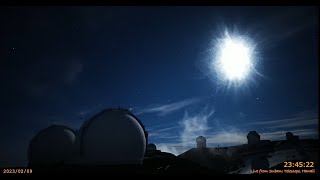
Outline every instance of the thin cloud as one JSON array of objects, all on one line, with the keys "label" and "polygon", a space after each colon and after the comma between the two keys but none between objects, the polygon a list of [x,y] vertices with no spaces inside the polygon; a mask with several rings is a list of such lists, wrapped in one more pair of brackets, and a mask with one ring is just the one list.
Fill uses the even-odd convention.
[{"label": "thin cloud", "polygon": [[[159,138],[171,139],[175,139],[178,141],[171,143],[156,143],[157,148],[164,152],[168,152],[173,154],[178,155],[182,153],[195,146],[195,138],[200,135],[206,135],[207,130],[211,129],[207,123],[209,118],[211,118],[215,111],[206,107],[201,111],[199,113],[190,115],[189,111],[185,111],[184,115],[178,126],[169,127],[163,128],[153,132],[151,132],[152,136],[157,136],[157,140]],[[178,129],[181,128],[182,130],[179,135],[173,134],[172,130]]]},{"label": "thin cloud", "polygon": [[[181,133],[178,139],[176,134],[171,133],[172,128],[164,128],[156,133],[158,133],[157,135],[169,137],[172,136],[176,141],[168,143],[162,143],[156,144],[159,150],[177,155],[196,147],[196,138],[200,135],[206,136],[207,142],[207,146],[213,148],[219,146],[221,147],[241,145],[247,143],[247,137],[248,132],[243,130],[241,127],[233,127],[213,128],[208,126],[208,120],[212,120],[212,116],[214,115],[214,111],[209,111],[206,109],[190,116],[186,110],[185,114],[180,123]],[[266,128],[270,128],[269,132],[262,131],[258,131],[262,139],[271,140],[284,140],[286,132],[290,131],[295,135],[299,135],[301,139],[312,138],[317,139],[318,135],[318,128],[317,130],[318,118],[317,111],[311,110],[307,110],[292,115],[292,118],[276,118],[268,120],[269,121],[264,120],[248,123],[246,126],[254,127],[255,129]],[[286,128],[286,130],[280,130],[277,128]],[[302,128],[303,126],[307,127]]]},{"label": "thin cloud", "polygon": [[160,125],[162,126],[154,126],[150,128],[148,128],[148,137],[151,138],[151,142],[152,140],[153,139],[157,139],[155,140],[163,139],[164,141],[173,140],[179,139],[181,137],[176,133],[181,127],[181,125],[171,125],[171,126],[166,124],[166,126]]},{"label": "thin cloud", "polygon": [[151,137],[156,137],[158,139],[176,139],[181,137],[175,134],[173,133],[176,132],[172,130],[177,129],[179,129],[180,126],[172,126],[174,127],[169,127],[156,130],[150,132],[149,130],[148,136]]},{"label": "thin cloud", "polygon": [[151,132],[152,133],[148,133],[148,137],[156,137],[158,139],[173,139],[181,137],[176,135],[175,135],[172,133],[167,132],[165,133]]},{"label": "thin cloud", "polygon": [[[207,147],[215,148],[216,147],[221,146],[219,147],[228,146],[241,145],[246,143],[247,141],[246,137],[246,133],[236,132],[230,132],[220,131],[222,132],[213,133],[210,135],[205,135],[207,142]],[[167,143],[160,143],[156,144],[157,148],[161,150],[161,151],[168,152],[173,154],[178,155],[192,148],[196,148],[196,137],[198,136],[193,136],[187,139],[189,140],[184,142],[182,138],[179,142]]]},{"label": "thin cloud", "polygon": [[153,131],[159,133],[164,132],[171,131],[171,130],[179,128],[181,126],[171,126],[173,127],[164,128]]},{"label": "thin cloud", "polygon": [[199,102],[202,100],[199,98],[190,98],[192,99],[188,99],[181,101],[177,102],[163,105],[155,105],[151,107],[139,110],[134,114],[138,115],[148,113],[156,113],[160,116],[164,116],[176,111],[177,111],[183,108]]},{"label": "thin cloud", "polygon": [[295,127],[312,126],[317,126],[318,124],[318,115],[313,111],[304,111],[300,113],[298,113],[293,117],[281,119],[280,118],[276,118],[269,120],[262,120],[254,122],[249,123],[246,125],[251,126],[259,126],[267,128],[291,128]]},{"label": "thin cloud", "polygon": [[299,112],[294,115],[297,117],[318,117],[319,112],[318,111],[318,107],[314,107],[316,108],[313,108]]},{"label": "thin cloud", "polygon": [[207,136],[207,144],[212,146],[223,145],[221,146],[232,145],[238,145],[243,144],[247,142],[246,133],[240,132],[230,132],[223,131],[216,133],[211,135],[210,134],[208,138]]},{"label": "thin cloud", "polygon": [[318,119],[316,118],[312,118],[314,119],[298,119],[295,121],[285,124],[278,124],[270,125],[269,128],[289,128],[294,127],[311,126],[316,126],[318,123]]},{"label": "thin cloud", "polygon": [[[292,132],[295,135],[299,135],[301,139],[306,138],[317,138],[318,134],[318,130],[314,129],[297,129],[289,131]],[[287,137],[285,135],[288,131],[278,130],[280,131],[276,131],[264,133],[260,133],[262,139],[275,140],[283,140]]]},{"label": "thin cloud", "polygon": [[163,152],[167,152],[171,153],[175,155],[178,155],[188,150],[189,149],[183,146],[179,143],[156,143],[157,149],[161,150]]},{"label": "thin cloud", "polygon": [[[207,146],[213,148],[220,146],[221,147],[229,146],[233,146],[245,144],[247,143],[247,132],[230,132],[222,131],[220,132],[212,133],[209,135],[205,135],[207,142]],[[173,143],[162,143],[156,144],[158,148],[162,151],[171,153],[177,155],[178,155],[190,149],[191,148],[195,148],[196,146],[196,136],[194,136],[186,143],[181,141]],[[315,129],[297,129],[290,131],[295,135],[299,135],[301,139],[310,138],[317,138],[319,132]],[[271,132],[259,133],[261,137],[261,139],[270,140],[283,140],[285,139],[285,135],[287,131],[273,131]]]},{"label": "thin cloud", "polygon": [[284,123],[288,123],[299,122],[303,124],[308,124],[310,123],[305,123],[305,121],[308,122],[308,120],[313,120],[317,118],[306,119],[301,117],[299,118],[290,118],[280,119],[264,121],[259,121],[248,123],[248,125],[256,125],[267,126],[271,125],[272,126],[276,124]]},{"label": "thin cloud", "polygon": [[190,145],[190,143],[193,143],[195,139],[195,137],[202,135],[204,136],[209,128],[207,123],[209,118],[211,118],[215,111],[214,110],[214,109],[208,111],[208,108],[205,108],[203,111],[195,115],[191,116],[190,116],[188,112],[186,111],[182,120],[180,124],[182,125],[183,130],[181,134],[181,141],[185,147]]}]

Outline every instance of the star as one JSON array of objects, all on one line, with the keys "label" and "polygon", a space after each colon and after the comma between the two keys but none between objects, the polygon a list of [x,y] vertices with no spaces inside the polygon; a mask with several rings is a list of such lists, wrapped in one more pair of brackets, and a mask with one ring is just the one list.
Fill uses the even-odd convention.
[{"label": "star", "polygon": [[258,96],[256,99],[258,100]]},{"label": "star", "polygon": [[15,52],[15,48],[13,47],[14,48],[9,48],[9,50],[12,54],[13,53]]}]

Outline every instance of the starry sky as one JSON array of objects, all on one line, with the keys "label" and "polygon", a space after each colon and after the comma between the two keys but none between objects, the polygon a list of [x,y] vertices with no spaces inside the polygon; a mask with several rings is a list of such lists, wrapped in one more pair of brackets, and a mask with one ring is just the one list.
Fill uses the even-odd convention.
[{"label": "starry sky", "polygon": [[[84,121],[105,108],[122,107],[130,109],[144,124],[149,133],[149,141],[156,144],[160,150],[178,154],[195,146],[195,138],[200,135],[205,135],[209,147],[236,145],[246,143],[246,136],[249,131],[256,130],[263,139],[280,140],[285,139],[285,132],[290,131],[302,138],[318,138],[318,8],[312,7],[179,7],[84,7],[30,7],[0,7],[0,59],[1,87],[0,167],[17,166],[26,165],[28,141],[40,130],[54,124],[66,125],[76,130]],[[256,73],[250,74],[246,81],[236,86],[228,85],[220,80],[210,66],[215,52],[215,43],[226,32],[248,37],[255,46]]]}]

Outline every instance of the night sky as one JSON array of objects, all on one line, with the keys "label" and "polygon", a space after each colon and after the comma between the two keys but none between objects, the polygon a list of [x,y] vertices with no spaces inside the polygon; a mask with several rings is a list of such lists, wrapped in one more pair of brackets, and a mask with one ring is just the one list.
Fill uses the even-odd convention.
[{"label": "night sky", "polygon": [[[149,141],[156,144],[159,149],[177,154],[195,146],[195,138],[200,135],[205,135],[209,147],[236,145],[246,143],[246,136],[249,131],[256,130],[263,139],[280,140],[285,139],[285,132],[290,131],[302,138],[318,138],[318,16],[318,8],[311,7],[198,7],[0,7],[0,60],[1,86],[0,167],[26,165],[28,141],[40,130],[54,124],[66,125],[77,130],[85,120],[105,108],[122,107],[130,109],[144,124],[149,133]],[[236,85],[222,81],[210,65],[214,58],[215,45],[225,32],[248,37],[255,46],[255,63],[256,72],[249,74],[246,80]]]}]

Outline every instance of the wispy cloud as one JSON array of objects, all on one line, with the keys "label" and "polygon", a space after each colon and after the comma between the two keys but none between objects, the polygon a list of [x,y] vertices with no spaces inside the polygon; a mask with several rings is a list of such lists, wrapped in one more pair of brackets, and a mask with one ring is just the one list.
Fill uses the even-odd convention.
[{"label": "wispy cloud", "polygon": [[[228,146],[245,144],[247,142],[246,135],[245,133],[232,132],[228,132],[223,131],[219,132],[218,132],[211,135],[206,134],[207,146],[209,147]],[[196,141],[195,141],[197,136],[194,136],[187,139],[189,140],[184,142],[182,141],[170,143],[156,143],[158,149],[162,150],[160,151],[168,152],[173,154],[178,155],[190,149],[191,148],[195,148],[196,146]]]},{"label": "wispy cloud", "polygon": [[153,136],[169,136],[169,134],[177,138],[175,142],[167,143],[160,143],[156,144],[158,148],[162,151],[169,152],[178,155],[192,148],[196,147],[196,138],[201,135],[206,137],[208,146],[211,147],[223,146],[238,145],[246,143],[246,133],[242,132],[237,129],[233,128],[229,128],[230,131],[224,129],[220,129],[216,131],[213,131],[213,128],[208,126],[208,121],[214,120],[213,116],[216,111],[212,108],[205,107],[205,108],[196,113],[191,114],[187,111],[185,111],[184,115],[181,120],[178,127],[173,128],[180,128],[180,133],[178,137],[170,132],[171,128],[164,128],[154,132],[158,133]]},{"label": "wispy cloud", "polygon": [[181,141],[184,146],[189,146],[190,144],[194,144],[195,138],[196,137],[202,135],[204,136],[206,132],[209,128],[207,123],[209,118],[214,114],[214,109],[207,110],[209,109],[207,108],[206,108],[198,114],[192,116],[191,117],[187,111],[186,111],[182,120],[180,123],[182,126],[183,132],[182,130],[181,137]]},{"label": "wispy cloud", "polygon": [[151,138],[156,137],[158,139],[178,139],[181,137],[179,136],[178,135],[174,133],[176,129],[178,129],[181,127],[179,126],[171,126],[173,127],[169,127],[163,128],[149,132],[148,136]]},{"label": "wispy cloud", "polygon": [[[289,130],[295,135],[299,135],[301,139],[306,138],[317,138],[318,134],[318,130],[316,129],[297,129],[293,130]],[[262,139],[275,140],[284,140],[285,138],[285,134],[287,131],[280,130],[278,131],[274,131],[270,132],[260,133]]]},{"label": "wispy cloud", "polygon": [[[208,147],[227,146],[246,144],[248,131],[244,131],[243,127],[250,127],[257,130],[262,139],[273,140],[284,140],[286,132],[291,131],[294,135],[299,135],[301,139],[310,138],[317,138],[318,134],[317,124],[318,126],[318,113],[314,110],[303,111],[284,118],[275,118],[267,120],[262,120],[248,123],[244,125],[240,125],[236,127],[223,127],[215,128],[209,127],[208,122],[216,119],[214,116],[214,110],[210,110],[207,108],[197,113],[191,115],[186,111],[179,125],[181,126],[168,127],[160,129],[153,136],[162,136],[177,140],[167,143],[159,143],[155,145],[162,151],[169,152],[178,155],[192,148],[196,147],[196,139],[200,134],[206,137]],[[263,129],[264,128],[269,128],[269,131],[259,131],[258,129]],[[181,134],[177,134],[172,132],[180,129]]]},{"label": "wispy cloud", "polygon": [[157,149],[159,149],[164,152],[168,152],[174,154],[174,155],[178,155],[188,150],[188,148],[183,146],[179,143],[156,143]]},{"label": "wispy cloud", "polygon": [[150,107],[142,109],[139,110],[139,108],[135,114],[138,115],[148,113],[156,113],[160,116],[163,116],[179,110],[190,105],[200,102],[202,100],[199,98],[192,98],[188,99],[173,103],[160,105],[154,105]]},{"label": "wispy cloud", "polygon": [[214,133],[208,136],[207,138],[207,142],[208,146],[212,146],[214,147],[219,145],[221,146],[232,145],[236,145],[243,144],[247,142],[246,133],[242,132],[235,132],[219,131],[221,132]]},{"label": "wispy cloud", "polygon": [[180,127],[181,126],[173,126],[171,127],[170,127],[159,129],[152,132],[157,133],[161,133],[173,130],[174,129],[176,129]]},{"label": "wispy cloud", "polygon": [[[211,133],[206,135],[207,145],[209,147],[216,147],[233,146],[237,145],[246,144],[247,143],[247,139],[246,137],[248,132],[233,132],[219,131],[221,132]],[[180,141],[175,143],[160,143],[156,144],[158,148],[162,151],[171,153],[177,155],[178,155],[190,149],[191,148],[195,148],[196,146],[196,142],[195,140],[196,136],[195,135],[194,137],[189,139],[191,140],[186,143]],[[270,132],[260,133],[261,139],[272,140],[284,140],[285,138],[285,133],[288,131],[274,131]],[[301,139],[308,138],[317,138],[318,134],[318,131],[314,129],[315,130],[309,129],[298,129],[296,130],[291,131],[294,135],[299,135]]]},{"label": "wispy cloud", "polygon": [[[205,135],[207,142],[207,146],[210,147],[216,147],[221,146],[219,147],[228,146],[238,145],[245,144],[247,141],[246,136],[247,134],[243,132],[231,132],[221,131],[219,132],[207,134]],[[177,142],[167,143],[156,143],[158,149],[162,150],[160,151],[168,152],[173,154],[178,155],[190,149],[191,148],[195,148],[196,146],[196,137],[198,137],[198,135],[193,135],[185,139],[185,141],[181,140]]]},{"label": "wispy cloud", "polygon": [[282,119],[280,118],[276,118],[269,120],[262,120],[248,123],[247,125],[250,126],[255,126],[257,127],[262,126],[266,128],[291,128],[295,127],[312,126],[317,126],[318,124],[318,115],[313,111],[306,111],[299,113],[292,117]]},{"label": "wispy cloud", "polygon": [[[155,131],[157,137],[164,136],[169,138],[171,139],[175,139],[176,141],[172,143],[156,143],[157,147],[162,151],[167,152],[169,152],[173,154],[178,155],[193,147],[195,147],[195,139],[200,135],[201,135],[205,136],[207,131],[211,128],[209,127],[208,126],[208,119],[210,119],[214,113],[214,109],[210,109],[207,107],[203,109],[198,113],[189,115],[191,114],[187,111],[185,111],[184,115],[178,126],[176,126],[165,128],[160,129],[157,131]],[[173,134],[172,130],[177,130],[181,129],[180,134]]]},{"label": "wispy cloud", "polygon": [[286,119],[280,119],[268,121],[260,121],[249,123],[247,124],[252,126],[254,125],[259,126],[263,126],[271,128],[276,128],[293,127],[300,126],[311,125],[315,125],[319,122],[317,122],[317,118],[306,119],[304,118],[290,118]]}]

